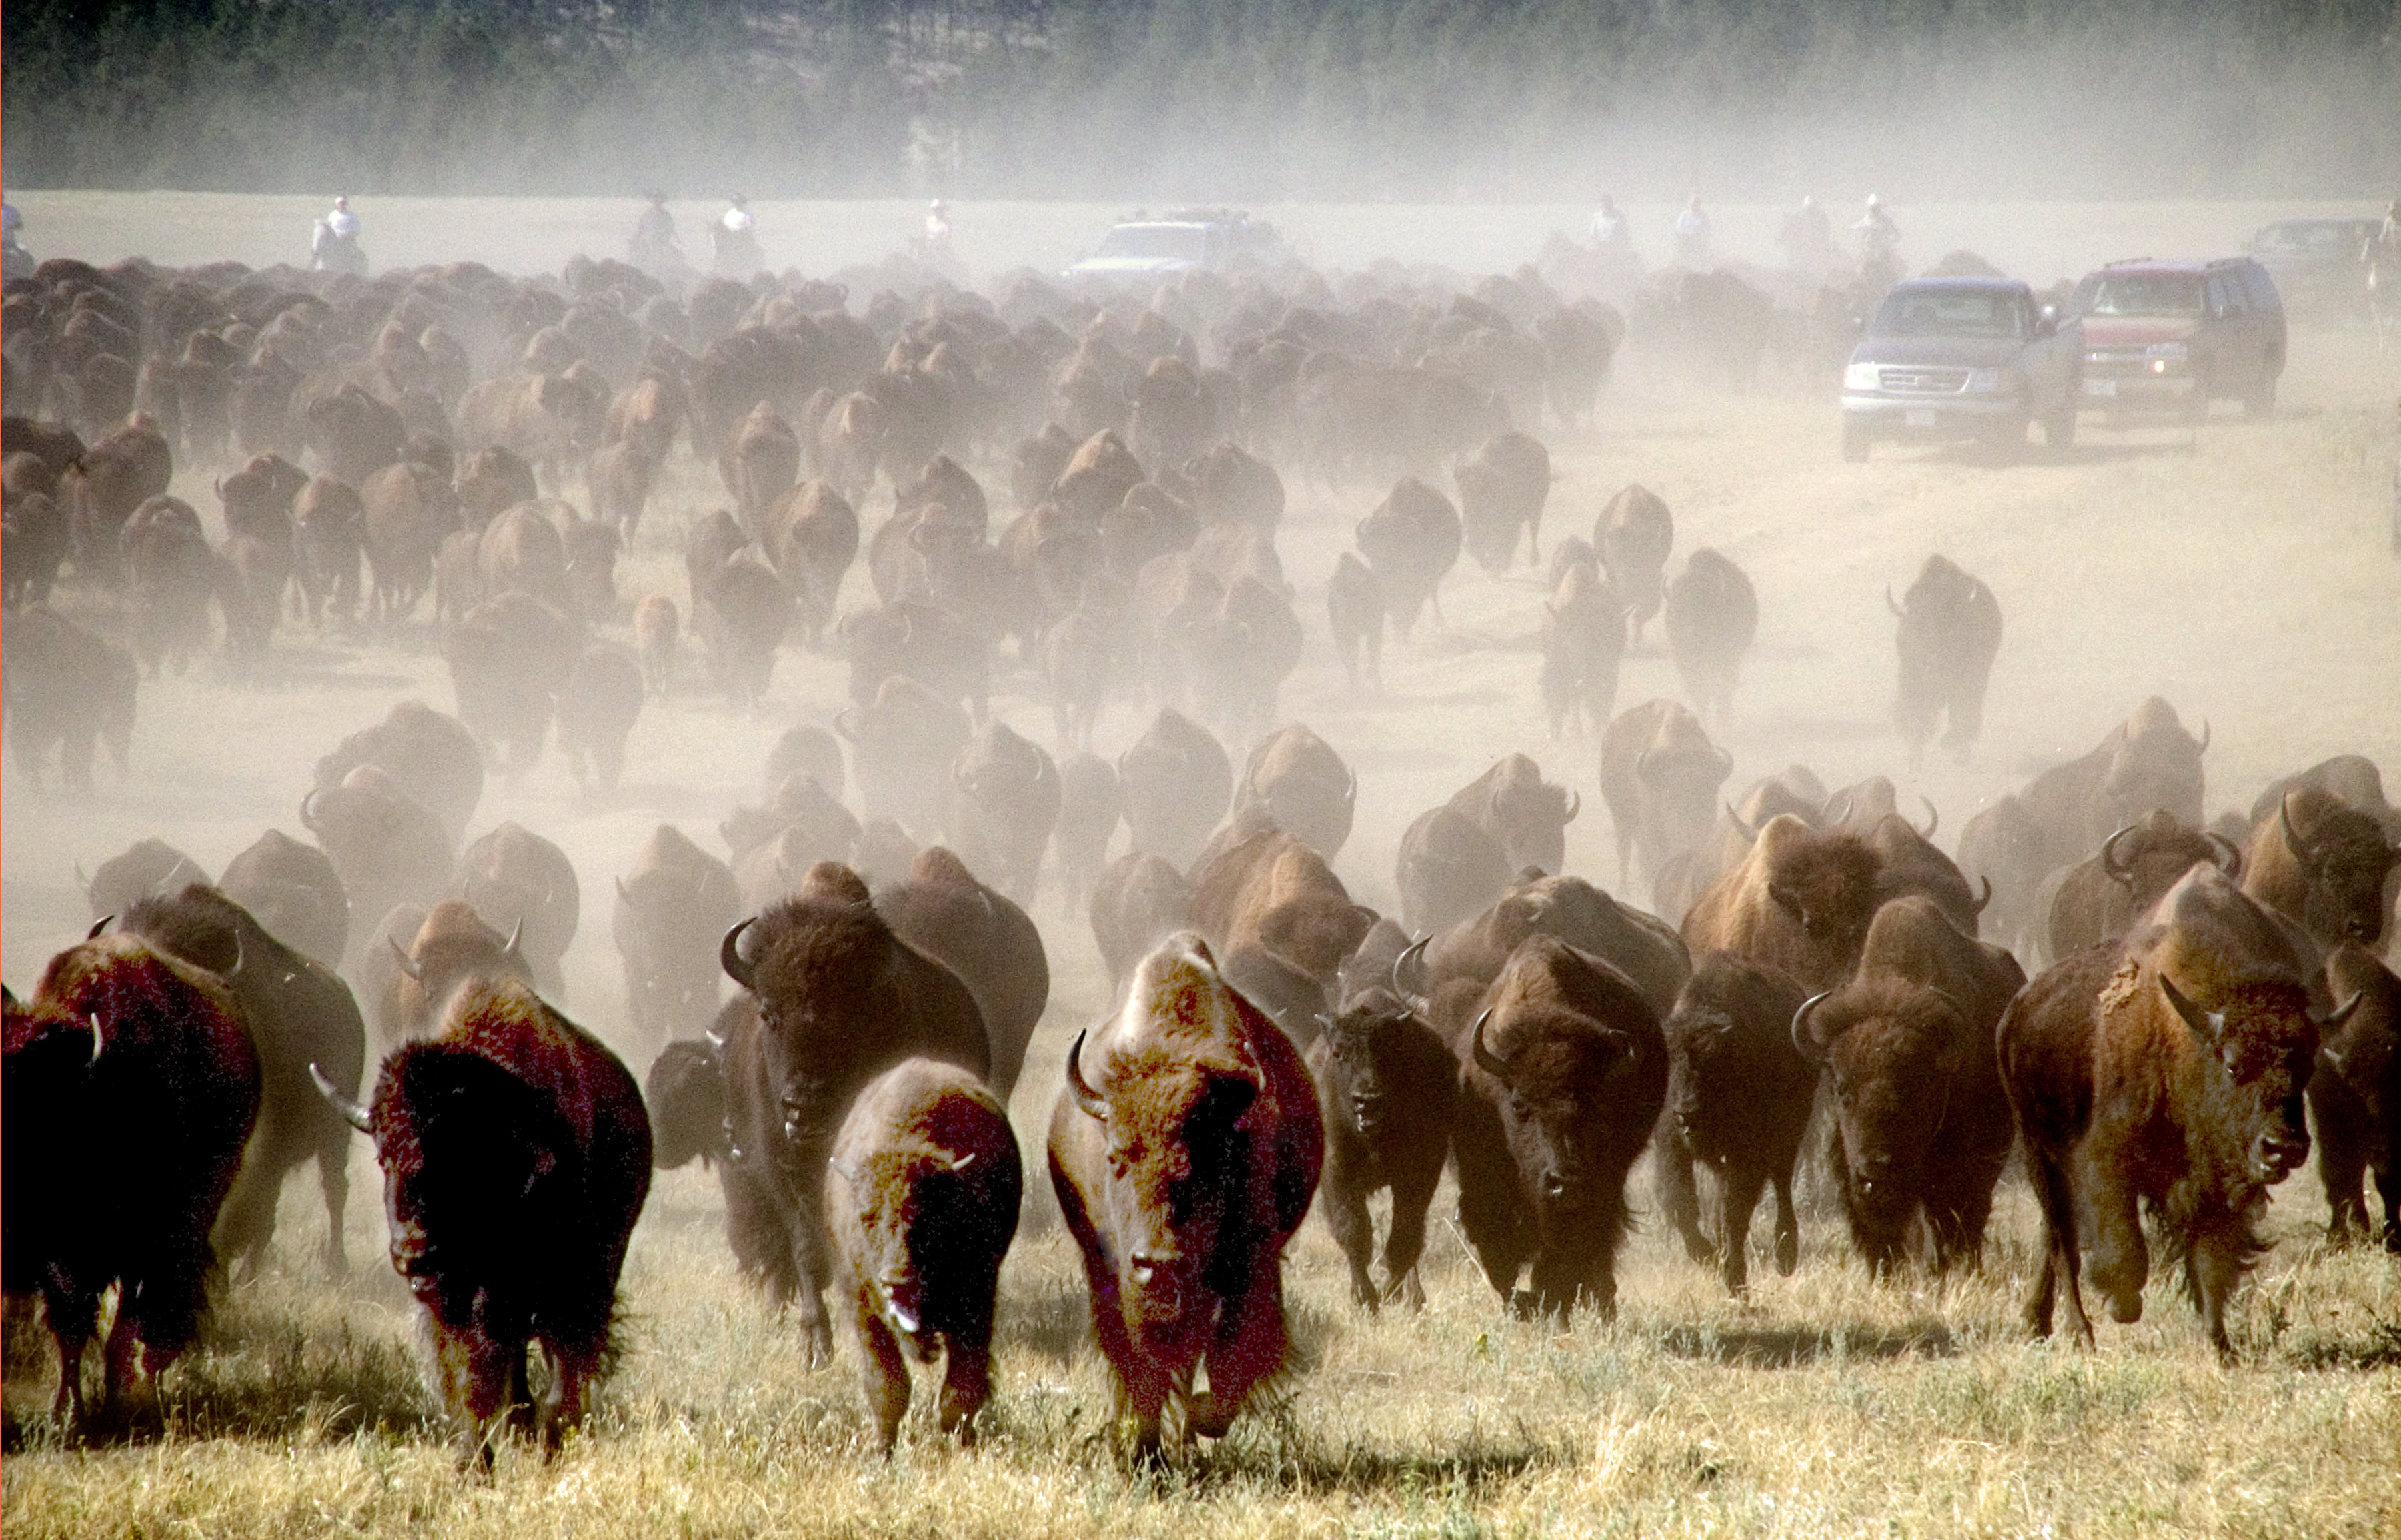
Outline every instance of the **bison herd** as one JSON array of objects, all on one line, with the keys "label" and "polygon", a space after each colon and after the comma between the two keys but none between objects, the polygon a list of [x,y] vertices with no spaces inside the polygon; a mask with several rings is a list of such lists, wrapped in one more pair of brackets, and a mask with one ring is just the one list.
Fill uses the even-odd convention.
[{"label": "bison herd", "polygon": [[[1341,1250],[1358,1305],[1420,1304],[1429,1211],[1447,1169],[1464,1244],[1504,1307],[1531,1316],[1613,1311],[1639,1161],[1690,1258],[1745,1292],[1754,1211],[1772,1189],[1771,1261],[1800,1265],[1799,1188],[1830,1192],[1873,1273],[1973,1266],[2014,1150],[2040,1204],[2045,1256],[2025,1324],[2092,1338],[2083,1286],[2134,1320],[2155,1243],[2181,1268],[2218,1351],[2268,1189],[2316,1154],[2335,1227],[2400,1250],[2401,986],[2386,966],[2401,825],[2371,763],[2343,755],[2280,779],[2247,814],[2204,818],[2202,732],[2152,698],[2097,746],[1979,811],[1946,854],[1879,777],[1833,790],[1801,764],[1736,788],[1723,734],[1761,614],[1752,580],[1720,551],[1676,552],[1668,504],[1635,485],[1543,551],[1551,455],[1535,433],[1587,418],[1624,324],[1523,272],[1449,296],[1389,278],[1281,288],[1193,273],[1146,300],[1016,279],[995,299],[938,285],[866,300],[797,275],[671,293],[623,264],[519,282],[470,263],[377,278],[50,261],[6,296],[7,706],[21,794],[130,757],[138,703],[221,642],[232,678],[264,678],[290,634],[405,647],[429,607],[455,710],[408,699],[314,762],[290,832],[268,829],[217,876],[158,838],[78,874],[96,922],[7,1013],[7,1289],[40,1300],[62,1359],[57,1417],[87,1419],[81,1361],[112,1287],[108,1397],[192,1345],[213,1286],[267,1266],[283,1178],[314,1161],[338,1277],[353,1130],[384,1172],[391,1258],[429,1327],[432,1378],[472,1459],[514,1427],[555,1447],[613,1356],[620,1272],[654,1170],[706,1161],[722,1186],[730,1253],[823,1362],[846,1330],[885,1450],[910,1405],[909,1359],[945,1358],[939,1425],[969,1438],[989,1392],[996,1290],[1025,1199],[1010,1107],[1070,935],[1032,916],[1046,889],[1083,915],[1114,994],[1048,1078],[1047,1163],[1133,1450],[1220,1434],[1288,1360],[1283,1254],[1314,1204]],[[1381,692],[1384,635],[1444,625],[1440,590],[1463,550],[1489,573],[1532,571],[1541,656],[1525,682],[1557,738],[1588,733],[1616,854],[1615,892],[1565,868],[1582,791],[1516,752],[1408,820],[1392,856],[1397,914],[1361,905],[1334,870],[1374,789],[1278,699],[1313,629],[1278,551],[1289,475],[1377,492],[1325,584],[1324,627],[1354,692]],[[788,649],[845,659],[847,700],[786,733],[712,851],[667,822],[622,856],[609,924],[643,1078],[556,1008],[583,888],[560,846],[512,821],[467,839],[487,785],[559,749],[592,796],[616,795],[635,721],[696,681],[683,653],[696,639],[707,690],[755,712]],[[1909,755],[1969,752],[2002,637],[1987,584],[1936,555],[1897,599],[1895,725]],[[1655,618],[1687,698],[1618,705],[1620,663]],[[640,533],[681,546],[684,592],[621,596],[617,565]],[[178,468],[214,467],[223,534],[171,488]],[[994,710],[996,684],[1051,708],[1047,749]],[[661,494],[713,473],[726,506],[682,520]],[[1132,736],[1098,730],[1131,700],[1146,715]]]}]

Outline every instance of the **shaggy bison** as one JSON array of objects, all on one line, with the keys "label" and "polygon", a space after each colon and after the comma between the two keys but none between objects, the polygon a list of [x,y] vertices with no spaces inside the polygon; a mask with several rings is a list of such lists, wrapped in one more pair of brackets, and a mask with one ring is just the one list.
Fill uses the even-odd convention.
[{"label": "shaggy bison", "polygon": [[[1419,1309],[1425,1299],[1416,1271],[1424,1240],[1426,1215],[1447,1156],[1457,1091],[1457,1066],[1442,1039],[1394,994],[1372,987],[1348,1001],[1339,1016],[1326,1016],[1307,1056],[1325,1134],[1323,1215],[1349,1263],[1353,1299],[1373,1312],[1383,1300],[1400,1298]],[[1375,1240],[1367,1199],[1384,1189],[1392,1193],[1392,1217],[1383,1249],[1384,1285],[1377,1288],[1368,1272]]]},{"label": "shaggy bison", "polygon": [[[1283,1300],[1282,1252],[1308,1212],[1323,1164],[1324,1133],[1308,1073],[1288,1039],[1222,980],[1205,942],[1184,931],[1139,965],[1120,1012],[1071,1047],[1049,1135],[1049,1167],[1063,1216],[1084,1258],[1095,1331],[1113,1371],[1120,1420],[1131,1418],[1136,1456],[1155,1457],[1170,1396],[1184,1401],[1188,1429],[1200,1437],[1222,1437],[1255,1387],[1283,1368],[1289,1344]],[[1192,1390],[1196,1371],[1206,1372],[1207,1391]]]}]

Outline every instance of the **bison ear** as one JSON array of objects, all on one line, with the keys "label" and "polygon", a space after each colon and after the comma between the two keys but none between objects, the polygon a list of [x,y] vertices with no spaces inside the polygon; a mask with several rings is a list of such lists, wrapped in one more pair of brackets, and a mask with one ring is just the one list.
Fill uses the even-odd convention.
[{"label": "bison ear", "polygon": [[2204,1011],[2182,993],[2165,971],[2157,974],[2160,988],[2171,1006],[2194,1032],[2214,1046],[2221,1042],[2226,1023],[2224,1013]]}]

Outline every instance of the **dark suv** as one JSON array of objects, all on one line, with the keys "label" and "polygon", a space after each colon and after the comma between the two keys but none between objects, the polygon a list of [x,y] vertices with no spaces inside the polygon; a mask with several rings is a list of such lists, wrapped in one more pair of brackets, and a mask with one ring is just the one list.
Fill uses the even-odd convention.
[{"label": "dark suv", "polygon": [[2064,323],[2072,323],[2082,342],[2082,406],[2116,415],[2173,414],[2198,420],[2214,399],[2237,398],[2254,417],[2272,412],[2286,350],[2286,322],[2275,284],[2260,263],[2247,258],[2171,262],[2138,259],[2111,264],[2081,280],[2065,307]]},{"label": "dark suv", "polygon": [[2048,444],[2069,443],[2074,432],[2076,351],[2071,340],[2061,337],[2023,281],[1983,278],[1928,278],[1905,281],[1886,294],[1845,367],[1841,399],[1845,459],[1863,461],[1876,440],[1934,442],[1973,439],[1997,445],[2024,445],[2029,421],[2041,422]]}]

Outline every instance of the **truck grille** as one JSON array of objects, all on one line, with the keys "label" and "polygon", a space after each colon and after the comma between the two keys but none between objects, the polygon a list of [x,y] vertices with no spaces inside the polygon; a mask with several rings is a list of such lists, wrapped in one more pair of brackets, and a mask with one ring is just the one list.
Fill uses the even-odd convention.
[{"label": "truck grille", "polygon": [[1881,390],[1886,393],[1922,395],[1958,393],[1964,391],[1969,372],[1964,368],[1914,366],[1911,367],[1885,367],[1880,374]]}]

